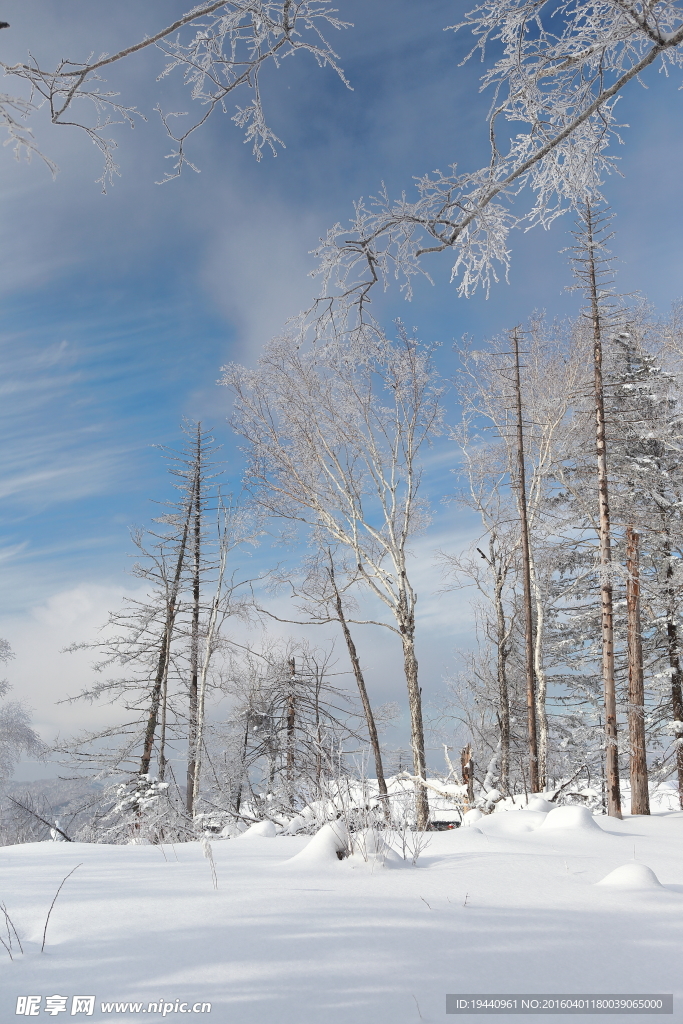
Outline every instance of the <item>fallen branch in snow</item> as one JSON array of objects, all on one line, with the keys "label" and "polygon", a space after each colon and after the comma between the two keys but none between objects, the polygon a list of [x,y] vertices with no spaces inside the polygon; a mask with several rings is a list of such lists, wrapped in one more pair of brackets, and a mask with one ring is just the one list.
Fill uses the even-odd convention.
[{"label": "fallen branch in snow", "polygon": [[[423,779],[419,776],[412,775],[406,771],[404,771],[396,775],[396,778],[403,778],[410,781],[416,782],[428,789],[430,789],[444,797],[455,798],[455,794],[448,792],[448,790],[439,787]],[[467,788],[458,784],[458,788],[463,790]]]},{"label": "fallen branch in snow", "polygon": [[[459,811],[464,811],[470,808],[469,801],[458,799],[458,795],[427,781],[419,776],[412,775],[405,771],[396,776],[396,778],[403,778],[420,784],[424,787],[437,793],[442,797],[450,799]],[[485,793],[482,785],[482,792],[472,806],[480,806],[483,813],[492,813],[496,803],[503,799],[503,795],[495,789]],[[458,789],[463,790],[461,797],[465,795],[467,787],[458,785]]]},{"label": "fallen branch in snow", "polygon": [[583,764],[572,776],[555,791],[549,802],[554,802],[561,792],[565,789],[580,775],[582,771],[587,770],[587,765]]}]

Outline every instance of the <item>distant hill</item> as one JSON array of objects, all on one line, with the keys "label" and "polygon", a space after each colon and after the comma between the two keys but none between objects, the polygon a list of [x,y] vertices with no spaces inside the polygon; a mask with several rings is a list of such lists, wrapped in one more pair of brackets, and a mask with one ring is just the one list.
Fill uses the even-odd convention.
[{"label": "distant hill", "polygon": [[[4,788],[0,818],[0,845],[11,845],[28,842],[44,841],[50,838],[50,829],[39,817],[52,824],[59,819],[61,829],[68,835],[72,835],[89,820],[102,792],[102,785],[87,779],[69,779],[48,778],[24,782],[10,782]],[[15,799],[27,809],[16,806],[9,797]]]}]

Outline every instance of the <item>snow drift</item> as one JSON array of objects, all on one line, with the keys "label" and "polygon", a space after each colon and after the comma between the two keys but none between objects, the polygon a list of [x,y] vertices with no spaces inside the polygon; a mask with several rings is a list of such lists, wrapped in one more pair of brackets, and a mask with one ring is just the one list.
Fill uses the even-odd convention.
[{"label": "snow drift", "polygon": [[349,846],[349,836],[345,825],[340,820],[322,826],[301,851],[285,863],[301,865],[323,865],[337,862],[348,854]]},{"label": "snow drift", "polygon": [[653,889],[664,889],[654,871],[646,865],[633,862],[621,865],[595,884],[626,890]]},{"label": "snow drift", "polygon": [[590,810],[584,806],[567,805],[555,808],[547,814],[539,828],[563,829],[568,830],[584,830],[601,831],[600,827],[596,822]]}]

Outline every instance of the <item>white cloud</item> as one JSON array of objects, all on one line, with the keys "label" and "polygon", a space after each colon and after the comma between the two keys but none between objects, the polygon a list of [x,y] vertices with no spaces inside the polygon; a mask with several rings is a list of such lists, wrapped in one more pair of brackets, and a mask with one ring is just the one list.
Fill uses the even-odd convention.
[{"label": "white cloud", "polygon": [[111,709],[85,703],[65,704],[59,702],[78,693],[93,682],[92,662],[96,660],[96,652],[84,651],[68,654],[62,652],[68,644],[93,641],[101,627],[106,623],[109,611],[119,607],[124,597],[139,596],[140,591],[94,584],[81,584],[72,588],[55,593],[23,614],[6,614],[0,617],[0,635],[9,641],[15,654],[15,659],[9,663],[6,674],[13,687],[12,696],[27,703],[34,711],[33,724],[45,742],[52,743],[57,732],[67,736],[86,728],[95,728],[111,719]]}]

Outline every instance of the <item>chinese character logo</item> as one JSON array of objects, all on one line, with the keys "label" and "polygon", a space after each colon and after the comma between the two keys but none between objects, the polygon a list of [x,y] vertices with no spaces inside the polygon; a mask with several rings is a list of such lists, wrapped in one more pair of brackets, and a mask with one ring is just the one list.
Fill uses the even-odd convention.
[{"label": "chinese character logo", "polygon": [[72,1000],[71,1015],[79,1014],[92,1015],[94,1011],[95,1000],[95,996],[74,996]]}]

